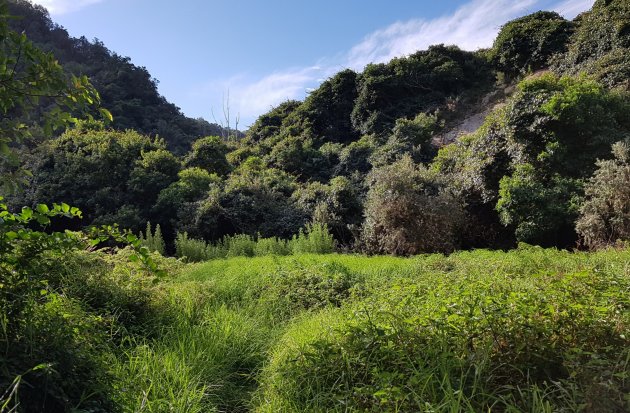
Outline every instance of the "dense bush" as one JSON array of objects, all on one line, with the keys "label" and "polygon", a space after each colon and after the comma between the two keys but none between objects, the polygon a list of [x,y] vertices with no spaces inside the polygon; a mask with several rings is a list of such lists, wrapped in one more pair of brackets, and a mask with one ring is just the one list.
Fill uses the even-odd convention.
[{"label": "dense bush", "polygon": [[490,53],[497,68],[510,77],[515,77],[531,71],[535,71],[549,66],[549,60],[553,55],[564,52],[573,30],[573,24],[561,17],[558,13],[540,11],[509,22],[502,27],[494,43]]},{"label": "dense bush", "polygon": [[[104,229],[92,239],[81,233],[45,231],[34,229],[38,226],[46,226],[61,218],[71,219],[81,217],[80,210],[65,204],[56,204],[51,208],[41,203],[34,209],[25,207],[18,213],[11,212],[0,198],[0,316],[2,322],[1,344],[4,349],[0,362],[1,408],[19,412],[40,411],[67,411],[74,408],[103,412],[112,410],[113,379],[107,372],[118,339],[129,331],[142,331],[150,316],[149,296],[157,274],[157,265],[146,249],[142,248],[139,240],[130,233],[120,233],[113,229]],[[118,270],[100,254],[83,252],[89,246],[95,247],[101,240],[109,238],[108,234],[113,235],[118,242],[124,240],[131,243],[134,251],[126,255],[125,259],[136,261],[136,265],[129,264],[124,271]]]},{"label": "dense bush", "polygon": [[[468,211],[481,222],[488,222],[489,206],[496,208],[502,221],[519,241],[564,246],[573,245],[576,239],[574,224],[577,214],[577,204],[582,193],[582,182],[594,172],[596,159],[607,157],[611,143],[624,138],[630,129],[627,114],[630,101],[627,94],[609,91],[600,84],[586,78],[558,77],[548,74],[521,81],[518,90],[505,106],[496,110],[478,131],[440,150],[433,167],[449,178],[450,185],[466,200]],[[484,229],[475,229],[479,234]]]},{"label": "dense bush", "polygon": [[585,186],[585,200],[580,209],[580,215],[576,225],[577,231],[586,245],[591,248],[601,247],[615,243],[621,240],[630,240],[630,153],[627,142],[619,142],[613,145],[614,160],[598,161],[598,168],[594,175]]},{"label": "dense bush", "polygon": [[355,128],[363,134],[375,133],[380,134],[389,132],[394,125],[396,119],[412,117],[421,112],[437,108],[445,103],[446,98],[459,95],[467,89],[485,89],[492,83],[492,77],[490,67],[483,59],[473,53],[462,51],[456,46],[431,46],[428,50],[416,52],[408,57],[392,59],[389,63],[369,64],[359,76],[357,82],[358,95],[352,113],[352,121]]},{"label": "dense bush", "polygon": [[369,177],[370,185],[365,207],[365,220],[362,232],[362,242],[368,252],[407,255],[429,252],[450,252],[456,249],[464,219],[464,211],[457,198],[448,192],[445,184],[439,176],[420,165],[415,164],[411,158],[406,157],[390,165],[374,170]]},{"label": "dense bush", "polygon": [[211,173],[215,173],[220,176],[226,175],[230,172],[231,168],[225,156],[229,150],[227,146],[220,137],[214,136],[210,137],[201,138],[193,142],[191,151],[187,155],[184,161],[185,167],[197,167],[205,170]]},{"label": "dense bush", "polygon": [[85,211],[84,224],[110,224],[117,223],[138,232],[150,218],[151,207],[158,199],[159,193],[176,180],[179,169],[179,161],[164,149],[164,142],[153,140],[134,131],[121,132],[80,128],[76,128],[40,147],[27,166],[33,173],[31,189],[11,202],[15,205],[24,204],[29,205],[53,201],[71,203]]},{"label": "dense bush", "polygon": [[579,16],[577,20],[577,28],[575,33],[572,37],[567,52],[554,62],[554,69],[562,73],[575,74],[582,72],[586,72],[593,75],[604,84],[608,86],[618,86],[628,88],[630,76],[630,57],[627,52],[630,45],[630,4],[625,0],[597,0],[591,10]]}]

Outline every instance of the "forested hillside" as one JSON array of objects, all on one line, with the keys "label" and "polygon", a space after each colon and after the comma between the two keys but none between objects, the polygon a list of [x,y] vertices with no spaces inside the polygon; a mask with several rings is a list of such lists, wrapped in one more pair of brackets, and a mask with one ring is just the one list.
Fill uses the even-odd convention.
[{"label": "forested hillside", "polygon": [[227,135],[219,125],[210,123],[202,119],[193,119],[185,117],[178,107],[168,101],[157,92],[157,81],[145,68],[134,65],[129,57],[123,57],[110,50],[101,42],[96,39],[92,42],[84,37],[72,38],[65,29],[52,21],[43,6],[33,5],[29,0],[9,0],[9,13],[20,18],[11,20],[10,25],[16,32],[24,32],[28,38],[43,50],[52,52],[66,70],[75,75],[87,75],[100,94],[103,106],[111,112],[114,119],[111,126],[118,130],[132,129],[149,136],[159,136],[165,140],[170,151],[180,154],[189,150],[192,142],[200,137],[212,135]]},{"label": "forested hillside", "polygon": [[[177,232],[214,243],[234,234],[289,238],[311,221],[327,225],[343,248],[373,253],[409,254],[483,247],[509,247],[520,241],[547,246],[574,247],[586,235],[575,231],[577,219],[588,219],[582,206],[599,159],[612,159],[612,145],[630,137],[628,81],[629,15],[627,1],[597,1],[592,10],[569,22],[554,12],[538,12],[505,24],[491,49],[469,52],[453,46],[438,45],[386,63],[370,64],[360,74],[346,69],[326,80],[303,101],[286,101],[262,116],[238,140],[226,140],[210,125],[183,117],[175,107],[160,97],[148,72],[106,49],[101,43],[69,38],[64,30],[51,22],[44,10],[25,1],[11,1],[11,12],[28,16],[11,23],[60,59],[67,71],[87,74],[115,119],[112,125],[85,123],[25,151],[23,158],[34,176],[25,192],[10,201],[14,205],[32,205],[49,200],[68,202],[81,208],[85,215],[82,225],[116,223],[138,232],[149,221],[160,225],[170,251]],[[458,123],[477,113],[488,114],[481,128],[450,143],[439,137],[452,136]],[[609,211],[598,211],[608,228],[607,243],[619,230],[609,220],[627,220]],[[194,137],[203,134],[185,154],[181,154]]]}]

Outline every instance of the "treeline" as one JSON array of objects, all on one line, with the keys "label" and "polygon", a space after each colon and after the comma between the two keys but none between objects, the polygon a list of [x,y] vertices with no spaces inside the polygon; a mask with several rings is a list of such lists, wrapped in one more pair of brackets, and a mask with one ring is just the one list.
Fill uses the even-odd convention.
[{"label": "treeline", "polygon": [[[196,140],[189,151],[180,156],[169,149],[186,146],[149,136],[146,129],[120,131],[87,121],[25,153],[26,167],[34,173],[27,191],[11,199],[13,206],[60,200],[79,207],[85,213],[81,226],[116,222],[139,233],[149,221],[162,227],[168,251],[174,252],[176,233],[213,243],[231,235],[289,239],[309,222],[326,225],[342,248],[371,253],[412,254],[482,247],[507,248],[521,242],[557,247],[596,246],[626,238],[630,224],[626,211],[630,206],[622,190],[627,182],[627,148],[623,142],[630,137],[630,102],[629,87],[630,7],[624,0],[596,1],[592,10],[569,22],[554,12],[539,12],[505,24],[491,49],[468,53],[456,47],[439,45],[387,63],[369,65],[360,74],[347,69],[326,80],[302,102],[287,101],[259,118],[240,141],[211,136]],[[445,146],[436,137],[484,103],[489,96],[505,95],[502,104],[494,108],[480,129]],[[112,107],[113,116],[124,118],[134,112]],[[141,119],[152,127],[158,124],[149,117]],[[61,29],[47,21],[48,32]],[[109,87],[121,87],[114,80],[105,81]],[[90,51],[103,46],[91,43]],[[102,105],[109,107],[105,92]],[[170,122],[159,114],[160,122]]]}]

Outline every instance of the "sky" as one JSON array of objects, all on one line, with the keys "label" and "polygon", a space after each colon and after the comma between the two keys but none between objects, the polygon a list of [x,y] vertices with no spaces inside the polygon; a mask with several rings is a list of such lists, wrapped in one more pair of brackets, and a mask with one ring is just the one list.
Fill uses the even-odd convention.
[{"label": "sky", "polygon": [[287,99],[302,99],[323,80],[346,68],[361,71],[367,63],[387,62],[395,57],[408,55],[432,44],[455,44],[466,50],[490,47],[502,24],[512,19],[540,10],[554,10],[570,19],[591,7],[594,0],[303,0],[32,0],[48,8],[54,22],[66,28],[72,36],[100,40],[111,50],[122,56],[129,56],[134,64],[145,67],[157,79],[160,93],[179,107],[188,116],[226,124],[222,109],[229,104],[232,127],[238,114],[240,129],[246,129],[260,115]]}]

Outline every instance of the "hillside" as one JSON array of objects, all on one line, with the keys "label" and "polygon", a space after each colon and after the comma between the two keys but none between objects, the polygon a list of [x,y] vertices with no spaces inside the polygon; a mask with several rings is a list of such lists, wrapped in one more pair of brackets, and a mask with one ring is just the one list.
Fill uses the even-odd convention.
[{"label": "hillside", "polygon": [[[114,128],[82,125],[23,153],[26,168],[34,172],[28,190],[9,201],[16,206],[52,201],[71,203],[85,211],[84,225],[117,223],[138,233],[149,222],[160,225],[170,252],[177,233],[215,243],[231,235],[289,238],[311,221],[326,224],[342,248],[361,252],[407,254],[474,248],[510,248],[520,241],[546,246],[573,247],[584,241],[585,230],[576,231],[589,182],[598,169],[597,160],[612,159],[612,145],[630,134],[627,53],[630,40],[627,2],[597,1],[592,10],[569,22],[554,12],[539,12],[505,23],[491,49],[468,52],[453,46],[438,45],[386,63],[370,64],[360,73],[345,69],[326,80],[303,101],[286,101],[259,118],[241,139],[228,141],[210,136],[195,140],[190,150],[182,152],[198,136],[220,133],[184,116],[161,97],[147,71],[108,51],[103,44],[69,38],[64,30],[51,22],[44,10],[22,1],[12,3],[12,12],[29,14],[27,18],[14,21],[39,44],[52,50],[69,69],[88,74],[102,97],[102,105],[114,114]],[[606,227],[617,211],[599,211],[608,242],[624,231]],[[101,170],[109,170],[116,180],[99,177]],[[152,140],[154,133],[166,139],[166,145]]]},{"label": "hillside", "polygon": [[202,119],[191,119],[182,114],[179,108],[160,95],[157,89],[157,79],[153,78],[146,68],[134,65],[129,57],[123,57],[107,49],[106,45],[97,40],[90,41],[84,37],[72,38],[65,29],[53,22],[45,8],[33,4],[27,0],[8,0],[9,12],[13,15],[22,17],[9,22],[14,31],[26,33],[29,39],[43,50],[52,52],[67,71],[78,76],[87,75],[102,97],[102,105],[111,112],[114,118],[113,127],[118,130],[132,129],[150,136],[159,136],[165,140],[169,149],[176,153],[181,154],[189,150],[193,141],[203,136],[227,134],[219,125],[210,123]]}]

